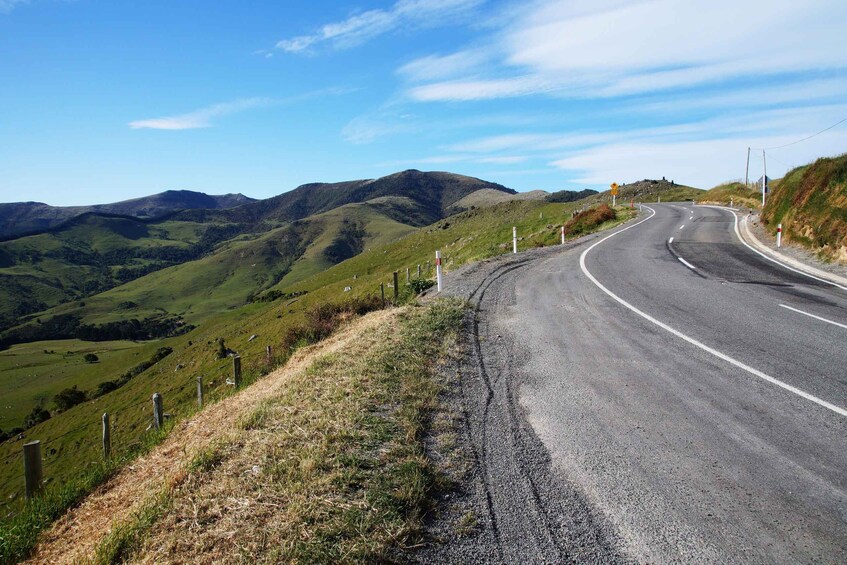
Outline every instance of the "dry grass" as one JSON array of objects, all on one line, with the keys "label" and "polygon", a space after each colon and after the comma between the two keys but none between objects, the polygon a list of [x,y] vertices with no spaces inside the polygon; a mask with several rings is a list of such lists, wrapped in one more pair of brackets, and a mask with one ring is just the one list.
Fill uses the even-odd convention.
[{"label": "dry grass", "polygon": [[387,559],[393,552],[420,542],[420,522],[436,477],[423,454],[421,435],[439,389],[430,375],[431,359],[459,323],[460,306],[436,304],[427,308],[406,307],[374,313],[353,322],[346,330],[324,342],[298,352],[285,367],[234,396],[212,406],[177,427],[166,441],[147,457],[117,475],[48,531],[37,549],[33,562],[75,562],[84,560],[105,563],[127,560],[146,563],[215,562],[346,562]]},{"label": "dry grass", "polygon": [[[211,443],[229,440],[239,428],[239,422],[260,402],[279,393],[293,375],[306,371],[315,356],[341,349],[356,339],[352,332],[345,332],[318,345],[299,351],[284,368],[273,373],[240,393],[211,406],[190,419],[179,424],[165,442],[146,457],[127,467],[98,489],[81,504],[56,522],[42,537],[30,562],[37,563],[52,563],[73,562],[93,555],[97,542],[115,526],[127,521],[168,483],[176,485],[187,477],[186,467],[193,457]],[[377,326],[391,314],[380,312],[356,322],[355,326],[363,328]]]}]

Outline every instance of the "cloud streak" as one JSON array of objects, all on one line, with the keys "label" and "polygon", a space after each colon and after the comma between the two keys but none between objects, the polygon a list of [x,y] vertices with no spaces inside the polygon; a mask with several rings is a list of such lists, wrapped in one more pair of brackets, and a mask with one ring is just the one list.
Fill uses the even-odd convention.
[{"label": "cloud streak", "polygon": [[264,98],[250,98],[216,104],[183,114],[171,116],[133,121],[129,123],[129,127],[133,129],[181,130],[197,129],[212,127],[213,121],[219,118],[257,108],[267,107],[275,103],[272,99]]},{"label": "cloud streak", "polygon": [[0,14],[7,14],[11,12],[15,7],[21,4],[25,4],[29,3],[29,0],[0,0]]},{"label": "cloud streak", "polygon": [[276,48],[288,53],[298,53],[311,52],[322,44],[328,44],[337,49],[346,49],[363,43],[370,39],[404,26],[427,27],[449,23],[456,18],[466,15],[473,9],[482,4],[485,0],[399,0],[390,9],[374,9],[355,14],[342,21],[325,24],[312,34],[301,35],[277,42]]}]

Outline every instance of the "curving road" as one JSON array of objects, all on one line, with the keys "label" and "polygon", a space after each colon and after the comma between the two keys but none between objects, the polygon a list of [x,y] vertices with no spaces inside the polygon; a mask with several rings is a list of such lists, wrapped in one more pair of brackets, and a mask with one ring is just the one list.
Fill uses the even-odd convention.
[{"label": "curving road", "polygon": [[[588,524],[613,546],[593,556],[601,561],[614,557],[645,562],[847,562],[847,291],[783,268],[742,245],[736,234],[735,216],[730,210],[681,204],[646,205],[640,220],[613,233],[520,263],[486,286],[488,298],[476,293],[483,372],[508,373],[512,391],[488,403],[509,413],[509,403],[519,403],[534,435],[548,452],[555,484],[540,490],[528,464],[503,463],[507,449],[483,460],[493,515],[508,516],[512,499],[529,498],[530,491],[547,523],[555,523],[562,504],[548,504],[558,490],[585,504]],[[499,517],[502,561],[516,560],[532,526]],[[505,423],[478,434],[491,446],[527,443],[520,424]],[[528,560],[582,560],[589,554],[562,541],[555,550],[534,549]],[[563,529],[549,528],[543,537],[559,539],[580,528],[573,524]],[[498,495],[497,468],[512,468],[512,477]]]}]

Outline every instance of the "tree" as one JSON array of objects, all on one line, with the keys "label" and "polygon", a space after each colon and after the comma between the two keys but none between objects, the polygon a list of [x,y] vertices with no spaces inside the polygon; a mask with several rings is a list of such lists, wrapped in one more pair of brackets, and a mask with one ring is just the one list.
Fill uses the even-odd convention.
[{"label": "tree", "polygon": [[97,355],[93,353],[86,353],[84,357],[84,361],[88,363],[95,363],[99,361],[99,359]]},{"label": "tree", "polygon": [[76,384],[73,387],[65,389],[55,395],[53,400],[60,411],[64,411],[85,401],[87,396],[85,391],[78,390]]},{"label": "tree", "polygon": [[51,417],[50,413],[41,406],[35,406],[28,416],[25,418],[24,425],[25,428],[28,429],[34,426],[39,423],[43,422],[47,420]]}]

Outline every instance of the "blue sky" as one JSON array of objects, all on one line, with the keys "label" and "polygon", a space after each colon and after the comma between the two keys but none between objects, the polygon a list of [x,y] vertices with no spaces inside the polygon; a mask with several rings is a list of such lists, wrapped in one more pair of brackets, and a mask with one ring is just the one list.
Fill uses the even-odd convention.
[{"label": "blue sky", "polygon": [[[662,177],[706,188],[744,175],[747,147],[777,147],[813,134],[847,117],[847,1],[832,1],[535,0],[376,0],[295,2],[56,0],[0,0],[0,202],[37,200],[57,205],[109,202],[177,188],[266,198],[308,182],[372,178],[409,168],[452,171],[498,182],[519,190],[603,188],[610,183]],[[847,122],[802,143],[768,151],[768,174],[773,177],[816,157],[847,152]],[[751,162],[751,178],[762,175],[760,151]]]}]

